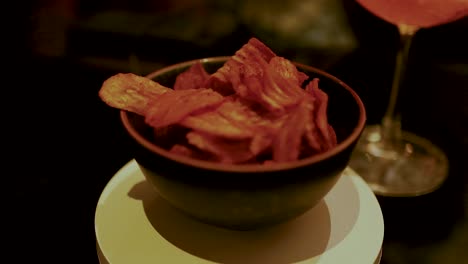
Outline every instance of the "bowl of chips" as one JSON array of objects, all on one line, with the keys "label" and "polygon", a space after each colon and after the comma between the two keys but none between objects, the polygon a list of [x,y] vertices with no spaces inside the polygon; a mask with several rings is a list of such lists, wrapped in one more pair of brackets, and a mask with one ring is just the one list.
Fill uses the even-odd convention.
[{"label": "bowl of chips", "polygon": [[258,39],[252,38],[232,56],[206,58],[188,61],[165,67],[145,76],[140,76],[130,73],[120,73],[112,76],[103,83],[99,95],[105,103],[120,110],[121,121],[130,141],[134,157],[146,179],[154,188],[157,193],[171,205],[190,217],[205,223],[229,229],[246,230],[265,227],[281,223],[295,218],[317,205],[334,186],[347,166],[354,147],[364,128],[366,117],[364,105],[357,94],[346,84],[335,77],[319,69],[290,61],[276,54]]}]

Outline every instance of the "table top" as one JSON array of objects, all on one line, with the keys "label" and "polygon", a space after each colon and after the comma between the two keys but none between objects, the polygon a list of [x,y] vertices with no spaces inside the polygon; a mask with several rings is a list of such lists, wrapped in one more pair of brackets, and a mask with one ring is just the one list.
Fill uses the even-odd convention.
[{"label": "table top", "polygon": [[[128,71],[143,74],[169,63],[204,56],[228,55],[253,35],[263,38],[276,47],[281,54],[302,59],[335,75],[356,90],[366,105],[369,124],[378,123],[384,112],[391,83],[396,44],[396,31],[394,27],[381,21],[345,0],[346,10],[346,28],[353,41],[341,46],[305,46],[251,27],[246,23],[240,22],[227,33],[220,31],[204,32],[203,35],[219,33],[218,38],[209,38],[214,42],[200,42],[174,38],[156,30],[178,25],[169,12],[146,15],[146,11],[104,4],[93,6],[83,0],[81,11],[73,15],[57,15],[55,7],[33,6],[13,20],[24,31],[17,31],[22,44],[10,53],[17,57],[11,65],[13,86],[5,87],[12,112],[5,115],[5,126],[9,144],[4,148],[10,173],[6,174],[14,183],[6,185],[12,199],[7,202],[13,233],[12,244],[20,252],[29,252],[20,256],[24,259],[47,260],[53,263],[59,253],[78,263],[97,263],[94,229],[94,214],[99,197],[106,184],[121,167],[132,159],[127,139],[119,122],[118,111],[103,104],[97,94],[102,82],[113,74]],[[407,79],[402,94],[403,128],[427,138],[447,154],[450,164],[449,176],[441,188],[427,195],[410,198],[377,197],[385,220],[385,236],[381,263],[426,263],[431,264],[468,262],[466,239],[468,235],[468,182],[466,162],[468,146],[468,110],[467,106],[468,68],[467,40],[461,37],[468,28],[467,19],[418,32],[412,46]],[[146,23],[154,17],[158,17],[158,23],[165,21],[164,27],[139,27],[139,23]],[[137,29],[152,29],[152,34]],[[194,36],[192,31],[185,31],[186,36]],[[229,11],[232,6],[222,8]]]}]

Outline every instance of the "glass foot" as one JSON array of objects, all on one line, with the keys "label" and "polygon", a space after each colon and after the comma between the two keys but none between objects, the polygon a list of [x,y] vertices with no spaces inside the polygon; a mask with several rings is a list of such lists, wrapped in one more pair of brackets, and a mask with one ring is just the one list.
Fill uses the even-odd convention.
[{"label": "glass foot", "polygon": [[381,141],[381,127],[379,125],[366,127],[352,155],[349,166],[359,174],[369,185],[376,194],[384,196],[396,196],[401,197],[422,195],[436,190],[444,181],[448,174],[448,161],[446,155],[436,146],[427,140],[411,133],[403,131],[401,135],[401,148],[383,148]]}]

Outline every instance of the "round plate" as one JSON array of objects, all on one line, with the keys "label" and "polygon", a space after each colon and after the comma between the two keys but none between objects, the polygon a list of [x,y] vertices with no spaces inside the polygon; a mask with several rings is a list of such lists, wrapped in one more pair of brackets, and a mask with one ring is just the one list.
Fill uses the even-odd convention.
[{"label": "round plate", "polygon": [[317,263],[322,264],[351,263],[370,264],[378,262],[384,234],[384,225],[382,211],[376,198],[369,186],[351,169],[347,168],[336,185],[319,204],[299,217],[285,223],[269,228],[250,231],[235,231],[208,225],[189,218],[167,204],[146,181],[136,162],[132,160],[117,172],[105,187],[97,204],[95,215],[95,231],[100,262],[116,264],[125,263],[246,263]]}]

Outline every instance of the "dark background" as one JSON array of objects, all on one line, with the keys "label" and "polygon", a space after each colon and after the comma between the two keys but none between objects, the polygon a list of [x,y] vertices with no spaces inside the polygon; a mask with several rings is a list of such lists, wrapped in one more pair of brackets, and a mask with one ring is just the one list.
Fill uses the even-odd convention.
[{"label": "dark background", "polygon": [[[379,122],[384,112],[391,83],[395,54],[398,41],[395,27],[375,17],[350,0],[336,1],[303,1],[319,9],[293,8],[299,1],[284,1],[279,5],[247,4],[242,1],[205,1],[201,0],[157,1],[90,1],[43,1],[25,1],[6,24],[4,57],[12,59],[3,75],[13,82],[4,85],[3,105],[7,110],[4,117],[5,142],[3,149],[7,153],[4,188],[8,191],[7,208],[11,209],[5,217],[11,224],[4,227],[11,238],[6,242],[17,263],[33,262],[58,263],[97,263],[94,232],[94,212],[99,196],[109,179],[131,158],[125,136],[119,122],[118,111],[103,104],[97,95],[103,80],[118,72],[132,72],[143,75],[171,63],[208,56],[231,55],[252,36],[258,37],[279,55],[324,69],[346,82],[359,93],[367,107],[369,124]],[[403,115],[403,128],[430,139],[447,153],[450,163],[449,177],[442,187],[433,193],[415,198],[379,198],[385,218],[385,235],[382,264],[419,263],[468,263],[466,247],[468,243],[468,185],[466,163],[468,140],[468,50],[468,41],[463,37],[468,31],[468,19],[463,19],[452,23],[419,31],[414,40],[408,66],[408,76],[402,91],[400,108]],[[288,18],[280,15],[288,11]]]}]

